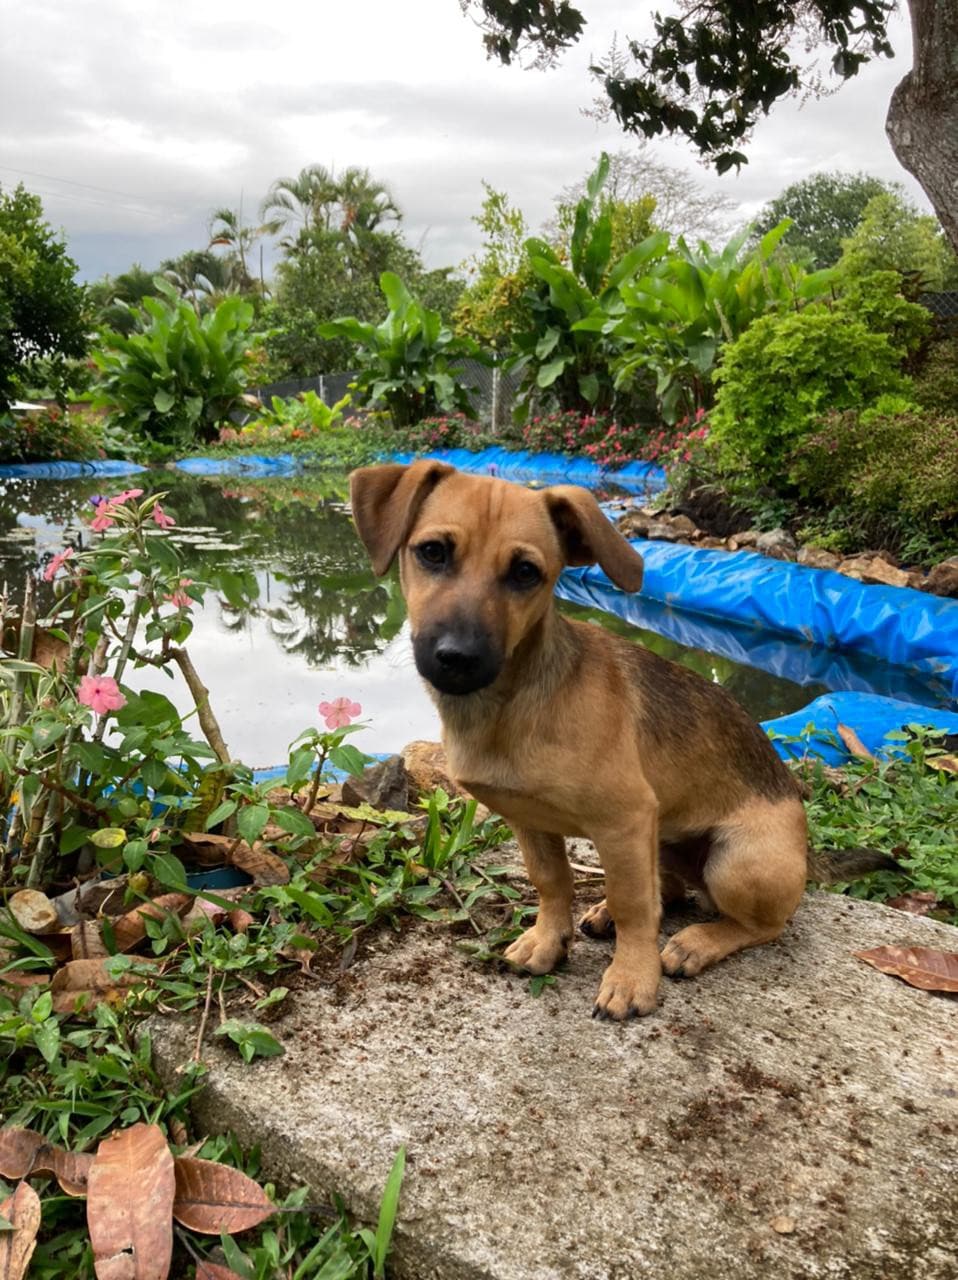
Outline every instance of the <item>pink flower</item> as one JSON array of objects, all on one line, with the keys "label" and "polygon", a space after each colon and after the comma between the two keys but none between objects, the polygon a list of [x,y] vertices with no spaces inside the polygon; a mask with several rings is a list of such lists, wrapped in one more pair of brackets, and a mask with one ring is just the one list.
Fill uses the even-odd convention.
[{"label": "pink flower", "polygon": [[153,510],[153,518],[156,524],[161,528],[168,528],[175,525],[175,520],[164,512],[160,503],[158,501]]},{"label": "pink flower", "polygon": [[55,554],[45,570],[43,576],[46,582],[52,581],[56,574],[65,562],[74,555],[74,548],[68,547],[63,552]]},{"label": "pink flower", "polygon": [[123,492],[109,501],[114,505],[118,505],[124,503],[129,500],[142,496],[144,490],[137,488],[123,491]]},{"label": "pink flower", "polygon": [[95,532],[104,532],[115,524],[115,521],[110,514],[112,508],[111,503],[107,501],[103,501],[98,505],[95,515],[90,524],[91,530]]},{"label": "pink flower", "polygon": [[351,702],[348,698],[340,697],[331,702],[321,702],[318,707],[319,712],[324,718],[326,727],[331,730],[349,725],[353,719],[360,715],[362,709],[360,704]]},{"label": "pink flower", "polygon": [[186,578],[181,578],[178,587],[171,593],[166,595],[164,598],[169,601],[177,608],[190,608],[194,602],[185,589],[187,587],[192,584],[193,580]]},{"label": "pink flower", "polygon": [[122,708],[127,702],[113,677],[99,676],[85,676],[81,679],[76,698],[81,704],[90,707],[97,715]]}]

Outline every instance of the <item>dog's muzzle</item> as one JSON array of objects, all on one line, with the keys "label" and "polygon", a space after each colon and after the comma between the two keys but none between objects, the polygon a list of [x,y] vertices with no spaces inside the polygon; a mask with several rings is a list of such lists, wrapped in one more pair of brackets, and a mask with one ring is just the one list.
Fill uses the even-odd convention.
[{"label": "dog's muzzle", "polygon": [[503,658],[500,651],[485,631],[469,624],[452,624],[432,627],[418,634],[413,641],[414,657],[419,674],[440,692],[453,695],[465,695],[489,686],[500,673]]}]

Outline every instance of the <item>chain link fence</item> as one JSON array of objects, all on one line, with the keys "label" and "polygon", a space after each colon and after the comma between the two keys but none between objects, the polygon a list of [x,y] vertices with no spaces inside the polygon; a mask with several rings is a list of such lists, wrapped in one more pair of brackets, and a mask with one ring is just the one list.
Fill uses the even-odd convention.
[{"label": "chain link fence", "polygon": [[[470,392],[478,420],[495,430],[500,430],[510,422],[513,407],[520,383],[520,375],[504,371],[499,365],[486,365],[478,361],[466,360],[457,368],[456,377]],[[328,405],[333,405],[347,393],[350,383],[357,375],[349,371],[329,374],[320,374],[304,379],[288,379],[258,388],[254,392],[263,403],[268,403],[271,396],[290,397],[312,390]]]},{"label": "chain link fence", "polygon": [[943,328],[950,332],[958,332],[958,290],[931,293],[924,293],[919,296],[919,302],[929,310]]}]

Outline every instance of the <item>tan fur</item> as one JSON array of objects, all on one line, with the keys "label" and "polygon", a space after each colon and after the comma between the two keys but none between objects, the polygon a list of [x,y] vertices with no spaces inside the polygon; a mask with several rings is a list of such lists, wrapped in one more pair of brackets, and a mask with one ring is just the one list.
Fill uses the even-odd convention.
[{"label": "tan fur", "polygon": [[[661,971],[690,976],[737,950],[776,938],[803,895],[806,870],[806,823],[797,790],[759,727],[720,688],[595,626],[564,620],[553,607],[553,587],[564,565],[598,562],[623,589],[635,589],[641,580],[642,559],[605,519],[590,493],[568,486],[536,492],[503,481],[464,475],[432,461],[361,470],[350,479],[356,525],[379,573],[398,555],[413,635],[451,616],[465,616],[494,637],[504,659],[494,682],[463,697],[428,687],[438,707],[452,777],[512,825],[541,902],[537,923],[509,948],[506,959],[534,973],[545,973],[565,957],[571,944],[572,882],[562,836],[586,836],[594,842],[606,875],[607,899],[586,915],[583,931],[601,935],[615,929],[615,955],[602,980],[594,1012],[617,1020],[654,1010]],[[706,893],[720,913],[718,921],[682,929],[659,954],[660,863],[669,898],[691,885]],[[454,547],[454,567],[440,575],[425,571],[412,550],[432,539]],[[537,565],[544,579],[534,591],[510,591],[505,579],[517,555]]]}]

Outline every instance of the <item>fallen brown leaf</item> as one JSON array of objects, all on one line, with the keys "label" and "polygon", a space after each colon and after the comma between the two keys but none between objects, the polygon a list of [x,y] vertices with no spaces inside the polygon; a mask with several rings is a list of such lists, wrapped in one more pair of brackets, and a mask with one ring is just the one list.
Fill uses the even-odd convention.
[{"label": "fallen brown leaf", "polygon": [[938,903],[937,895],[933,892],[912,890],[903,895],[887,900],[886,905],[905,912],[916,915],[924,915],[935,908]]},{"label": "fallen brown leaf", "polygon": [[73,960],[86,959],[97,959],[106,957],[109,953],[103,940],[99,923],[93,920],[82,919],[70,932]]},{"label": "fallen brown leaf", "polygon": [[[107,961],[101,958],[69,961],[54,974],[51,984],[54,1011],[58,1013],[69,1013],[78,1012],[78,1002],[84,1001],[80,1008],[89,1009],[103,1000],[118,996],[128,989],[143,983],[145,979],[142,974],[123,972],[112,978],[106,968]],[[151,958],[144,958],[139,964],[156,963]]]},{"label": "fallen brown leaf", "polygon": [[257,1225],[275,1212],[275,1208],[258,1184],[239,1170],[211,1161],[182,1155],[174,1160],[176,1186],[173,1215],[183,1226],[200,1233],[218,1235],[222,1232],[232,1233],[245,1230]]},{"label": "fallen brown leaf", "polygon": [[286,884],[290,879],[290,872],[284,861],[279,856],[268,851],[261,841],[255,841],[252,847],[241,841],[229,856],[231,864],[244,871],[252,877],[254,884],[264,886]]},{"label": "fallen brown leaf", "polygon": [[33,1170],[38,1151],[46,1144],[46,1139],[39,1133],[30,1129],[17,1126],[9,1126],[0,1130],[0,1176],[12,1180],[20,1180],[28,1176]]},{"label": "fallen brown leaf", "polygon": [[238,933],[246,933],[251,925],[255,923],[255,918],[251,913],[242,908],[235,908],[229,912],[228,917],[229,922],[234,931]]},{"label": "fallen brown leaf", "polygon": [[958,953],[923,947],[880,946],[869,950],[854,952],[855,956],[883,972],[898,976],[910,985],[924,990],[944,992],[958,992]]},{"label": "fallen brown leaf", "polygon": [[926,758],[926,762],[928,766],[933,768],[951,773],[958,774],[958,756],[952,755],[940,755]]},{"label": "fallen brown leaf", "polygon": [[97,1280],[168,1280],[173,1243],[172,1208],[175,1191],[174,1161],[163,1132],[157,1126],[140,1123],[112,1134],[100,1142],[88,1179],[87,1217]]},{"label": "fallen brown leaf", "polygon": [[125,952],[138,945],[146,936],[146,920],[161,920],[171,912],[180,914],[192,904],[193,900],[192,896],[184,893],[169,893],[142,904],[113,921],[113,928],[118,952]]},{"label": "fallen brown leaf", "polygon": [[41,1222],[41,1205],[37,1194],[27,1182],[21,1182],[12,1196],[0,1204],[0,1214],[14,1226],[14,1230],[0,1232],[0,1276],[5,1280],[21,1280],[25,1274],[35,1248],[36,1238]]},{"label": "fallen brown leaf", "polygon": [[243,1280],[238,1274],[227,1266],[203,1259],[196,1263],[196,1280]]},{"label": "fallen brown leaf", "polygon": [[837,731],[839,737],[851,755],[859,759],[876,760],[875,756],[864,744],[854,729],[838,722]]}]

